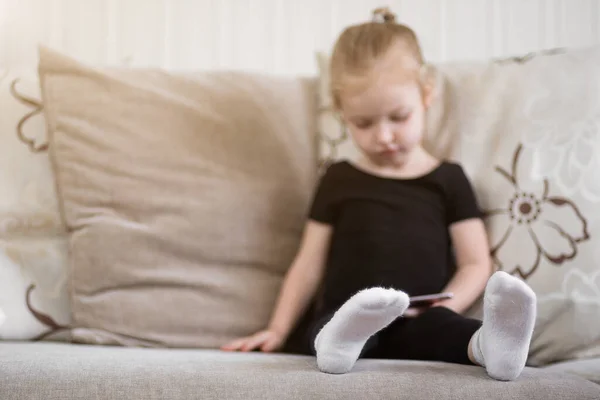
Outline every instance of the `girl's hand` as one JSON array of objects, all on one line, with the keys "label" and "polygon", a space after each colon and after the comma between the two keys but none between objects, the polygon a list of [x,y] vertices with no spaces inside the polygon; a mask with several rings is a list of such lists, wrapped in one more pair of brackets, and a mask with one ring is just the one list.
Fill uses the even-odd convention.
[{"label": "girl's hand", "polygon": [[235,340],[220,347],[222,351],[239,351],[246,352],[258,349],[264,352],[269,352],[277,350],[282,347],[285,340],[285,337],[279,333],[273,330],[263,330],[253,335]]},{"label": "girl's hand", "polygon": [[404,312],[403,317],[410,318],[414,318],[420,315],[421,314],[429,308],[429,307],[410,307]]},{"label": "girl's hand", "polygon": [[442,300],[433,303],[427,306],[417,307],[410,307],[404,312],[403,316],[407,318],[414,318],[425,312],[428,309],[432,307],[441,306],[445,306],[448,302],[448,300]]}]

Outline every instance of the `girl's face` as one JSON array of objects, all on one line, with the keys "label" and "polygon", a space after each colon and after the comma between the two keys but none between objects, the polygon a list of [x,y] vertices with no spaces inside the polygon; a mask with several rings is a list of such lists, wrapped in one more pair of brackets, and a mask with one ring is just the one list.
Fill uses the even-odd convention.
[{"label": "girl's face", "polygon": [[414,150],[420,147],[425,127],[425,112],[430,102],[430,95],[424,94],[420,85],[413,79],[387,79],[381,75],[377,81],[365,86],[360,90],[347,90],[340,99],[340,103],[342,116],[356,144],[361,150],[374,164],[384,167],[403,166]]}]

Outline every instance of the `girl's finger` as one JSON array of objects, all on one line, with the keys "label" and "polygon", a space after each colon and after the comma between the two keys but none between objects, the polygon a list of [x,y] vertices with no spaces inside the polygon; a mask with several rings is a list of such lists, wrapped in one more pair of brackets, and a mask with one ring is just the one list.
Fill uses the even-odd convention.
[{"label": "girl's finger", "polygon": [[248,339],[245,344],[241,347],[241,351],[247,352],[255,349],[261,345],[265,340],[265,338],[264,334],[258,334]]},{"label": "girl's finger", "polygon": [[221,350],[228,351],[232,351],[240,349],[248,338],[241,338],[243,339],[238,339],[221,346]]},{"label": "girl's finger", "polygon": [[279,340],[275,338],[272,338],[268,340],[262,345],[261,350],[264,352],[270,352],[276,349],[279,345]]}]

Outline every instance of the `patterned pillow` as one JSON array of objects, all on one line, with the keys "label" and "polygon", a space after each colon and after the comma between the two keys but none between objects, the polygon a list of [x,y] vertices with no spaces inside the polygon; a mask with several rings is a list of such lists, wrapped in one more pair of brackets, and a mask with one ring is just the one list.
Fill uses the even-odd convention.
[{"label": "patterned pillow", "polygon": [[66,236],[58,209],[53,176],[48,157],[45,125],[39,93],[39,87],[36,70],[29,71],[0,71],[0,174],[0,265],[0,313],[6,318],[0,318],[0,339],[21,340],[49,338],[55,339],[60,338],[69,322],[70,314],[66,290]]},{"label": "patterned pillow", "polygon": [[[557,50],[514,58],[480,63],[454,63],[435,67],[438,100],[428,114],[425,147],[437,156],[460,162],[472,179],[482,207],[486,212],[486,223],[490,237],[493,259],[497,267],[527,281],[538,295],[538,317],[530,355],[530,365],[541,365],[555,361],[600,355],[600,178],[593,176],[600,168],[600,47]],[[331,100],[327,92],[328,56],[320,54],[320,157],[322,166],[338,159],[354,157],[358,152],[331,110]],[[470,310],[470,315],[481,317],[481,303]]]}]

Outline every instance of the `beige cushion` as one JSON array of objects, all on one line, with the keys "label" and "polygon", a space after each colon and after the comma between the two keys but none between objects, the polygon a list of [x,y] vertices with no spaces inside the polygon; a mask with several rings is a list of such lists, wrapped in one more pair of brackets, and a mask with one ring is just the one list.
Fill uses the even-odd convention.
[{"label": "beige cushion", "polygon": [[547,371],[550,371],[558,373],[567,373],[578,376],[591,381],[599,385],[600,385],[600,358],[591,358],[589,359],[570,361],[553,364],[543,368]]},{"label": "beige cushion", "polygon": [[[531,349],[530,363],[538,365],[566,359],[600,355],[600,179],[595,175],[600,169],[600,47],[581,49],[573,49],[493,62],[463,63],[436,66],[438,100],[428,114],[428,130],[425,146],[436,156],[460,162],[472,179],[482,207],[489,215],[486,222],[497,267],[526,280],[538,295],[538,317]],[[356,155],[356,149],[347,137],[335,142],[342,128],[334,120],[330,107],[331,102],[324,88],[327,80],[327,55],[321,55],[321,121],[320,125],[321,157],[324,162]],[[481,303],[470,314],[481,317]]]},{"label": "beige cushion", "polygon": [[313,85],[308,81],[229,72],[176,74],[158,70],[104,69],[89,67],[42,48],[39,68],[61,209],[69,232],[70,295],[75,342],[184,347],[212,347],[263,328],[267,323],[283,277],[296,252],[314,182],[313,117]]},{"label": "beige cushion", "polygon": [[577,376],[527,367],[516,381],[509,382],[497,381],[489,378],[483,368],[449,363],[433,362],[360,359],[350,373],[339,375],[322,373],[318,370],[314,357],[256,353],[233,353],[210,350],[123,348],[46,343],[0,343],[0,359],[3,363],[0,378],[0,399],[5,400],[64,400],[79,399],[110,400],[118,399],[179,400],[197,399],[208,400],[355,400],[596,400],[600,398],[600,386]]},{"label": "beige cushion", "polygon": [[65,332],[61,328],[69,324],[69,306],[66,289],[66,234],[59,213],[54,181],[47,150],[46,130],[42,112],[39,85],[35,69],[16,69],[12,70],[0,70],[0,314],[4,314],[5,318],[0,318],[0,339],[16,339],[23,340],[49,337],[56,338],[56,334]]}]

